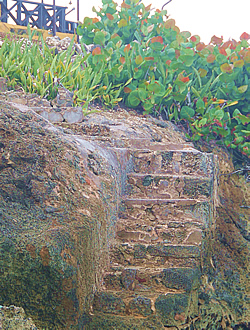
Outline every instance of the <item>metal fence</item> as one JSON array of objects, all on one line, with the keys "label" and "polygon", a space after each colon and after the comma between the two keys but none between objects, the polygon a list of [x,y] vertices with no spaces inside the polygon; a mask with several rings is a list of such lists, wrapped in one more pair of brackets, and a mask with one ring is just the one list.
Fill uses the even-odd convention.
[{"label": "metal fence", "polygon": [[[49,4],[33,2],[34,1],[20,0],[14,0],[15,4],[10,8],[8,10],[7,0],[0,0],[1,8],[1,13],[0,21],[7,23],[8,17],[11,17],[17,25],[24,26],[30,25],[39,29],[52,30],[53,32],[72,33],[76,33],[77,24],[76,22],[68,21],[66,19],[66,11],[67,7],[49,5]],[[26,8],[27,4],[35,6],[35,8],[31,10]],[[55,11],[55,22],[53,22],[54,16]]]}]

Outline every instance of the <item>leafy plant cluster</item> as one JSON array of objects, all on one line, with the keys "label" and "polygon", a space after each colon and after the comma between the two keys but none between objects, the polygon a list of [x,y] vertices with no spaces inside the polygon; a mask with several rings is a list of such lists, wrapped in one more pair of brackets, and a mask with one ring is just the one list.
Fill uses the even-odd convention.
[{"label": "leafy plant cluster", "polygon": [[[77,55],[74,62],[72,62],[72,49],[74,42],[73,38],[68,50],[56,55],[44,42],[41,35],[38,43],[29,43],[24,39],[12,42],[11,38],[6,37],[0,49],[0,76],[7,78],[7,83],[8,87],[14,87],[21,84],[25,92],[36,93],[49,100],[55,98],[58,92],[58,88],[60,85],[69,90],[74,92],[74,105],[83,105],[83,110],[87,108],[88,103],[99,97],[100,91],[106,87],[95,88],[100,83],[102,78],[102,73],[91,67],[85,64],[86,57],[82,57],[81,55]],[[32,32],[28,25],[29,40],[31,42],[36,31]]]},{"label": "leafy plant cluster", "polygon": [[[143,108],[144,112],[158,115],[164,112],[169,120],[180,121],[187,123],[189,130],[189,137],[196,142],[202,138],[206,140],[215,140],[219,143],[231,148],[239,150],[245,155],[250,156],[250,49],[248,41],[250,35],[243,33],[239,42],[233,40],[225,42],[220,38],[213,36],[209,45],[205,45],[197,35],[193,36],[187,31],[181,32],[173,19],[169,19],[166,10],[158,10],[153,11],[138,0],[124,0],[120,8],[113,0],[102,0],[103,7],[98,11],[94,8],[97,18],[85,17],[83,24],[78,26],[78,33],[81,37],[81,43],[96,45],[91,54],[85,54],[86,67],[101,75],[99,82],[93,88],[98,91],[98,97],[104,104],[112,106],[123,100],[127,106],[134,108]],[[81,99],[85,96],[80,94]]]}]

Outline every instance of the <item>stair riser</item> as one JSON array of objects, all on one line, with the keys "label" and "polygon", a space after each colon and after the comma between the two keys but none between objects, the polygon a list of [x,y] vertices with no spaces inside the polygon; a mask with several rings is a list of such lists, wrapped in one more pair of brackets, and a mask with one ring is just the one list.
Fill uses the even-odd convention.
[{"label": "stair riser", "polygon": [[193,269],[191,268],[176,268],[160,269],[156,270],[152,269],[143,269],[127,268],[120,272],[107,273],[104,278],[104,285],[107,290],[118,291],[125,291],[123,290],[138,292],[142,292],[150,294],[157,293],[177,292],[189,292],[193,289],[199,284],[200,274],[198,268]]},{"label": "stair riser", "polygon": [[132,152],[134,167],[134,172],[143,174],[144,173],[148,174],[152,173],[167,174],[172,174],[176,175],[180,174],[187,175],[194,175],[199,176],[212,177],[213,171],[213,156],[208,154],[204,154],[199,152],[171,151],[148,151],[138,150],[133,152]]},{"label": "stair riser", "polygon": [[163,175],[155,176],[148,175],[138,176],[129,173],[128,178],[128,182],[125,193],[129,198],[151,198],[174,199],[188,199],[192,198],[195,199],[206,200],[210,198],[212,194],[212,181],[199,178],[166,176]]},{"label": "stair riser", "polygon": [[163,244],[151,245],[139,244],[123,244],[119,245],[114,245],[110,250],[110,257],[111,267],[122,266],[120,267],[128,266],[151,267],[193,267],[197,265],[200,261],[200,251],[201,247],[195,246],[174,245],[174,246]]},{"label": "stair riser", "polygon": [[[100,292],[95,294],[93,304],[93,310],[94,314],[102,314],[105,318],[112,317],[115,315],[129,317],[134,316],[138,316],[141,318],[146,318],[151,316],[154,314],[162,315],[166,314],[161,310],[166,308],[168,313],[167,318],[171,319],[172,324],[182,324],[188,314],[188,309],[190,297],[189,293],[177,293],[159,294],[152,298],[142,292],[140,295],[136,294],[130,294],[126,296],[120,292],[116,293],[106,292]],[[180,315],[182,317],[180,323],[179,319]]]},{"label": "stair riser", "polygon": [[197,202],[194,200],[173,201],[155,200],[139,200],[126,200],[121,203],[119,213],[120,221],[126,220],[126,223],[136,224],[152,226],[161,225],[168,225],[168,228],[179,228],[181,222],[194,222],[203,226],[208,227],[211,221],[211,204],[208,202]]}]

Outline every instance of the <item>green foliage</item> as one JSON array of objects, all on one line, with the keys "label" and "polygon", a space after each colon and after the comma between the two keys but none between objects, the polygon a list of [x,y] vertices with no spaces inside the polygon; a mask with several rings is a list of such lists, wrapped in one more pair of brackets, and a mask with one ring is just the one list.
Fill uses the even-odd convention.
[{"label": "green foliage", "polygon": [[[193,36],[187,31],[181,32],[173,19],[168,19],[166,10],[152,12],[150,8],[137,0],[124,0],[120,8],[113,0],[102,0],[103,6],[99,11],[93,8],[98,18],[85,18],[83,24],[78,26],[84,57],[79,55],[71,62],[73,40],[67,51],[55,55],[40,38],[41,47],[37,44],[25,45],[20,42],[13,43],[6,39],[0,49],[0,76],[8,77],[8,85],[13,87],[17,84],[21,85],[26,92],[35,93],[52,100],[57,94],[59,84],[74,92],[74,105],[82,105],[86,114],[89,102],[96,100],[112,107],[123,101],[128,107],[144,109],[144,113],[159,116],[163,111],[171,121],[184,122],[189,126],[189,138],[195,141],[202,139],[213,140],[230,148],[238,150],[245,155],[250,156],[250,53],[249,43],[250,35],[243,33],[239,42],[233,40],[225,42],[220,38],[213,36],[209,45],[202,43],[199,36]],[[86,53],[83,43],[96,45],[91,54]],[[29,41],[35,35],[28,26]]]},{"label": "green foliage", "polygon": [[189,137],[196,141],[202,138],[208,141],[212,139],[233,149],[237,148],[245,155],[250,156],[249,118],[250,102],[250,49],[247,41],[250,37],[247,33],[243,33],[239,42],[234,40],[223,43],[223,39],[213,36],[209,45],[200,42],[199,36],[192,36],[188,31],[180,32],[173,19],[168,19],[166,10],[151,12],[150,6],[146,7],[137,0],[124,0],[120,9],[113,0],[102,0],[103,6],[99,11],[93,9],[99,18],[93,18],[86,17],[82,25],[78,26],[78,33],[81,37],[81,42],[87,44],[93,44],[97,46],[86,60],[87,68],[92,68],[93,72],[99,73],[101,77],[98,89],[99,99],[107,105],[113,105],[121,99],[128,106],[133,108],[142,107],[145,113],[151,113],[158,116],[164,110],[170,120],[187,122],[191,132]]},{"label": "green foliage", "polygon": [[[94,70],[90,66],[86,67],[85,62],[88,56],[87,54],[83,57],[78,55],[73,63],[71,60],[72,54],[73,39],[67,51],[54,55],[52,50],[48,47],[40,37],[41,48],[37,43],[30,45],[21,41],[13,43],[6,37],[0,49],[0,76],[8,78],[8,86],[13,87],[18,84],[22,86],[25,92],[36,93],[50,100],[55,98],[57,94],[59,85],[63,86],[69,90],[74,92],[74,105],[82,105],[84,112],[87,113],[87,107],[90,102],[100,97],[101,94],[106,95],[107,91],[103,88],[98,88],[103,75],[97,72],[103,70],[103,64],[99,63]],[[29,39],[31,42],[34,32],[31,34],[30,28],[28,27]],[[110,94],[116,95],[113,89]]]}]

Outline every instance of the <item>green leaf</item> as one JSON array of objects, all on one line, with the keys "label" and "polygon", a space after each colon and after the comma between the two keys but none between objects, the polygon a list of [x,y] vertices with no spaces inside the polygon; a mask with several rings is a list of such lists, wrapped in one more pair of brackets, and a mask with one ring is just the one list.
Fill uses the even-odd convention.
[{"label": "green leaf", "polygon": [[220,109],[218,110],[216,110],[214,116],[215,114],[215,118],[218,119],[222,120],[224,116],[224,111]]},{"label": "green leaf", "polygon": [[238,114],[242,114],[241,113],[238,109],[235,109],[233,113],[233,117],[235,118]]},{"label": "green leaf", "polygon": [[186,99],[186,95],[184,94],[177,93],[173,93],[173,98],[178,102],[182,102]]},{"label": "green leaf", "polygon": [[191,85],[191,89],[193,93],[194,93],[196,97],[200,98],[201,97],[198,91],[192,86]]},{"label": "green leaf", "polygon": [[139,88],[138,88],[137,92],[138,90],[138,95],[141,101],[144,101],[147,97],[147,93],[145,89]]},{"label": "green leaf", "polygon": [[95,33],[94,42],[96,44],[98,44],[103,46],[105,43],[105,35],[102,31],[98,31]]},{"label": "green leaf", "polygon": [[241,130],[241,133],[242,131],[245,135],[250,136],[250,131],[245,130]]},{"label": "green leaf", "polygon": [[178,59],[182,61],[185,65],[189,67],[190,66],[193,64],[195,58],[193,57],[195,56],[185,55],[180,55]]},{"label": "green leaf", "polygon": [[226,83],[228,83],[234,81],[235,77],[233,74],[223,73],[222,73],[219,78],[221,82]]},{"label": "green leaf", "polygon": [[137,55],[135,59],[135,63],[138,65],[140,65],[143,61],[143,59],[141,55]]},{"label": "green leaf", "polygon": [[197,77],[199,84],[200,89],[202,86],[201,78],[198,71],[195,67],[192,67]]},{"label": "green leaf", "polygon": [[138,90],[136,90],[132,91],[130,94],[129,92],[128,99],[128,100],[130,104],[132,107],[136,107],[140,104],[141,100],[138,93]]},{"label": "green leaf", "polygon": [[245,92],[246,92],[247,88],[248,90],[248,85],[243,85],[239,87],[238,88],[239,93],[241,93],[241,94]]},{"label": "green leaf", "polygon": [[165,91],[165,89],[163,85],[159,82],[157,81],[153,81],[155,82],[151,82],[147,87],[148,90],[156,94],[160,95],[164,95]]},{"label": "green leaf", "polygon": [[194,109],[191,109],[193,108],[187,106],[183,106],[181,109],[180,113],[180,117],[184,119],[186,119],[190,121],[191,118],[194,117],[195,113]]},{"label": "green leaf", "polygon": [[247,124],[250,123],[250,117],[248,117],[239,113],[236,117],[240,119],[241,122],[244,126],[247,122]]},{"label": "green leaf", "polygon": [[134,78],[130,78],[125,84],[124,87],[131,83],[131,82],[133,79]]},{"label": "green leaf", "polygon": [[196,108],[199,109],[205,109],[205,104],[203,100],[199,99],[198,99],[196,103]]},{"label": "green leaf", "polygon": [[202,118],[199,122],[199,127],[200,127],[204,126],[207,122],[207,118]]},{"label": "green leaf", "polygon": [[126,27],[128,24],[126,20],[122,18],[118,24],[118,26],[119,28]]},{"label": "green leaf", "polygon": [[166,52],[168,59],[173,60],[175,58],[176,54],[175,53],[175,49],[174,48],[170,48],[169,50],[168,48]]},{"label": "green leaf", "polygon": [[244,141],[244,137],[240,136],[235,139],[234,140],[234,144],[238,145],[239,144],[243,142]]}]

